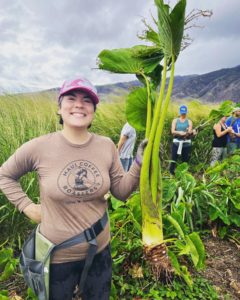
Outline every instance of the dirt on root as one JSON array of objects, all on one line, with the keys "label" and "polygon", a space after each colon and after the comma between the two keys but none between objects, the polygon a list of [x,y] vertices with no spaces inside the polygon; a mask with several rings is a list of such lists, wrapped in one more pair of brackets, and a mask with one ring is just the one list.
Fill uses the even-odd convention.
[{"label": "dirt on root", "polygon": [[220,296],[219,300],[227,299],[236,300],[240,300],[240,246],[233,241],[225,240],[221,240],[217,238],[211,238],[204,241],[205,246],[207,255],[206,264],[206,269],[200,272],[200,274],[211,282],[218,292]]}]

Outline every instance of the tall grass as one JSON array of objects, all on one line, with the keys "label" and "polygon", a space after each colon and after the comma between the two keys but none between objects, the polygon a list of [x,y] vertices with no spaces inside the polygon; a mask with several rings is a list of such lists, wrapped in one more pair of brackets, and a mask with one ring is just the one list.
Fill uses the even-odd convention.
[{"label": "tall grass", "polygon": [[23,143],[34,137],[56,130],[57,126],[56,104],[53,102],[45,99],[45,97],[27,96],[8,95],[0,98],[0,104],[1,108],[0,113],[0,124],[1,128],[0,143],[1,150],[0,157],[2,163],[11,153]]},{"label": "tall grass", "polygon": [[[58,128],[58,122],[56,112],[56,103],[47,99],[46,94],[45,96],[25,95],[8,95],[0,97],[0,126],[1,130],[0,139],[0,162],[1,164],[21,145],[32,138],[54,131]],[[30,223],[23,214],[21,214],[8,202],[3,194],[0,194],[0,223],[1,229],[0,233],[1,237],[0,242],[0,246],[7,238],[12,243],[18,242],[18,246],[21,246],[22,235],[23,235]],[[39,200],[39,192],[36,173],[26,175],[21,179],[21,183],[24,189],[33,201],[38,202]]]}]

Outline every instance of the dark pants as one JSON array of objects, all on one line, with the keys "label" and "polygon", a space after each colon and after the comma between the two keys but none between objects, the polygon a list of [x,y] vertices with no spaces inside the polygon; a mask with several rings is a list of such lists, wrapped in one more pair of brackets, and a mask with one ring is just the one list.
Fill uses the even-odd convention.
[{"label": "dark pants", "polygon": [[[112,267],[112,260],[110,250],[110,246],[107,246],[104,250],[99,253],[95,255],[92,265],[89,270],[84,289],[82,296],[82,300],[109,300],[111,287]],[[50,264],[50,295],[49,300],[72,300],[74,290],[76,286],[79,282],[80,278],[84,265],[84,259],[83,261],[54,264]]]},{"label": "dark pants", "polygon": [[172,155],[171,159],[175,162],[171,162],[170,167],[170,172],[173,176],[176,166],[176,162],[179,156],[180,158],[181,156],[182,162],[188,162],[190,157],[191,145],[183,145],[182,152],[182,154],[180,155],[177,154],[178,148],[178,144],[173,143],[172,146]]}]

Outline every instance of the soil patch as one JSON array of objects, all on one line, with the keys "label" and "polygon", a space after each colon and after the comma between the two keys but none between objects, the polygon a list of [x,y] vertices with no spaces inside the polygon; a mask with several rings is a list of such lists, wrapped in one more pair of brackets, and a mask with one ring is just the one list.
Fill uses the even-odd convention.
[{"label": "soil patch", "polygon": [[240,298],[240,246],[233,242],[226,240],[222,240],[214,238],[204,240],[207,255],[206,264],[206,269],[200,272],[201,275],[207,279],[214,285],[220,296],[220,300],[224,299],[239,300]]}]

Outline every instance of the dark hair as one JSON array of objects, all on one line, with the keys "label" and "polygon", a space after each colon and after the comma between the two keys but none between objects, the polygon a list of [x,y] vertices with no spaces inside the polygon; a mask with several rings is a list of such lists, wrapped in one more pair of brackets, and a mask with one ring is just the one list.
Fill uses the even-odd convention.
[{"label": "dark hair", "polygon": [[61,115],[59,114],[58,113],[59,117],[59,124],[62,125],[64,124],[62,123],[64,123]]}]

